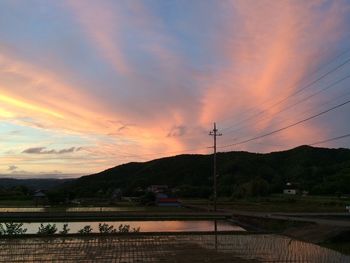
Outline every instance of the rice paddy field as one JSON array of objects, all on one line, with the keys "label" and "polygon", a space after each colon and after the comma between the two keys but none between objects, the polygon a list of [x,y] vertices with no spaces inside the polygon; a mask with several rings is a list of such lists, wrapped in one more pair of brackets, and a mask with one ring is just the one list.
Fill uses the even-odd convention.
[{"label": "rice paddy field", "polygon": [[133,262],[304,262],[317,263],[328,262],[341,263],[350,262],[350,257],[329,249],[320,247],[316,245],[273,234],[254,234],[238,232],[230,232],[206,233],[142,233],[111,235],[104,236],[98,235],[55,237],[23,237],[17,238],[1,237],[0,242],[0,262],[110,262],[128,263]]}]

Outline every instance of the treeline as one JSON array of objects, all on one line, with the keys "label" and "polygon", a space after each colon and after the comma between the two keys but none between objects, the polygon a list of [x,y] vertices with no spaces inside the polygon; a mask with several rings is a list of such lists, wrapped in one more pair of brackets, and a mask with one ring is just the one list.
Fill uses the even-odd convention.
[{"label": "treeline", "polygon": [[46,193],[46,192],[66,182],[72,181],[70,179],[20,179],[4,178],[0,178],[0,200],[12,201],[33,200],[33,195],[36,191],[41,190]]},{"label": "treeline", "polygon": [[[285,187],[286,183],[290,182],[298,186],[299,190],[307,191],[311,194],[323,195],[350,194],[350,149],[338,149],[316,148],[308,146],[301,146],[287,151],[263,154],[244,152],[234,152],[218,153],[217,157],[218,169],[218,195],[239,198],[250,196],[263,196],[272,193],[281,193]],[[97,174],[82,177],[78,179],[64,184],[53,192],[57,196],[73,198],[82,197],[103,197],[107,198],[112,194],[114,189],[122,189],[123,195],[128,196],[142,195],[143,190],[152,185],[167,185],[181,197],[210,197],[212,190],[212,155],[178,155],[180,156],[169,157],[142,163],[129,163],[112,168]]]},{"label": "treeline", "polygon": [[32,198],[32,190],[31,190],[27,187],[23,185],[14,186],[10,187],[4,187],[0,185],[0,200],[28,200]]},{"label": "treeline", "polygon": [[27,188],[30,190],[37,190],[39,189],[44,190],[48,190],[54,188],[63,183],[71,180],[73,179],[60,179],[46,178],[38,179],[40,178],[34,179],[25,179],[5,178],[0,178],[0,188],[7,188],[7,189],[19,186],[22,186]]}]

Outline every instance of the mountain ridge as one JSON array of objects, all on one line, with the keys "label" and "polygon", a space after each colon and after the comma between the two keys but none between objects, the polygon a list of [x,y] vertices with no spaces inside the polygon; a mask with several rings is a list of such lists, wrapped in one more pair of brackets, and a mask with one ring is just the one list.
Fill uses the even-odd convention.
[{"label": "mountain ridge", "polygon": [[[333,194],[337,192],[343,192],[350,193],[350,149],[343,148],[335,149],[315,147],[303,145],[284,151],[265,153],[254,153],[242,151],[222,152],[217,153],[218,172],[220,176],[218,180],[219,194],[228,196],[232,195],[235,188],[258,179],[266,182],[269,186],[269,192],[281,192],[286,182],[296,182],[304,189],[316,194]],[[61,190],[72,193],[76,196],[91,196],[98,192],[107,193],[116,188],[121,188],[125,192],[130,194],[137,188],[144,188],[153,184],[166,184],[173,188],[185,187],[192,188],[196,191],[200,188],[209,194],[212,183],[212,154],[207,155],[199,154],[185,154],[168,157],[164,157],[145,162],[133,162],[120,165],[107,169],[98,173],[81,177],[71,182],[63,184]]]}]

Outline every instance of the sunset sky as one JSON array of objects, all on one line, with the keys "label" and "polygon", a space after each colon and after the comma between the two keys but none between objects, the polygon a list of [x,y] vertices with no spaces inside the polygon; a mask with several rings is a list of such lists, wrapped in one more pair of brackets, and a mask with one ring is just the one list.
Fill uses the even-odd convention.
[{"label": "sunset sky", "polygon": [[[183,153],[211,153],[212,138],[207,135],[215,120],[223,136],[218,139],[219,151],[243,150],[258,152],[278,151],[350,133],[350,103],[319,117],[270,136],[247,143],[221,148],[283,127],[350,100],[350,1],[258,0],[109,0],[0,0],[0,175],[10,177],[69,177],[94,173],[125,162],[146,160]],[[316,146],[327,147],[350,147],[350,137]]]}]

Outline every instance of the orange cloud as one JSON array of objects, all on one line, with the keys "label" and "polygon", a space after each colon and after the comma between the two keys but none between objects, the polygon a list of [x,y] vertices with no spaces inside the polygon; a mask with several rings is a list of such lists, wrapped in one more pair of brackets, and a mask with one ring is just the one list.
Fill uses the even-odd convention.
[{"label": "orange cloud", "polygon": [[[190,148],[195,152],[206,153],[212,149],[203,149],[212,143],[208,133],[213,121],[217,121],[220,127],[232,124],[252,113],[262,111],[297,88],[295,84],[320,63],[319,55],[325,47],[337,41],[344,31],[342,19],[344,12],[341,2],[322,6],[322,1],[229,1],[217,4],[220,10],[215,17],[221,26],[202,34],[201,38],[211,43],[183,40],[190,31],[174,35],[168,31],[167,24],[140,1],[119,2],[66,1],[73,18],[77,21],[86,37],[88,49],[95,48],[117,73],[115,78],[107,75],[108,79],[94,82],[87,75],[85,82],[74,79],[70,68],[61,69],[40,67],[34,60],[29,62],[0,45],[0,119],[53,131],[64,135],[76,134],[86,141],[86,147],[75,156],[47,160],[45,156],[8,157],[7,161],[20,164],[23,169],[39,170],[45,162],[49,168],[63,170],[67,163],[77,171],[83,167],[94,169],[106,168],[120,162],[134,160],[151,159]],[[274,116],[287,105],[283,103],[268,109],[264,115],[251,121],[238,133],[229,134],[225,131],[218,144],[231,143],[233,137],[250,137],[278,127],[287,121],[297,119],[300,112],[305,113],[305,105],[294,111],[283,112],[283,118]],[[269,150],[278,145],[293,145],[297,143],[307,143],[318,131],[317,121],[284,132],[273,137],[275,141],[261,140],[256,144],[242,145],[240,149]],[[139,36],[144,42],[127,46],[129,40],[124,38],[125,34]],[[192,47],[185,51],[193,42],[206,47],[191,57]],[[170,30],[181,33],[184,28],[175,21]],[[46,140],[42,146],[32,143],[25,147],[51,147]],[[204,50],[210,52],[208,59],[198,59]],[[95,84],[104,82],[111,85],[103,89]],[[126,50],[136,51],[131,56]],[[79,43],[75,38],[68,41]],[[199,15],[198,19],[208,19]]]},{"label": "orange cloud", "polygon": [[86,132],[90,130],[100,132],[107,132],[102,130],[108,128],[105,123],[108,118],[109,114],[104,111],[98,99],[91,97],[85,92],[82,87],[72,86],[65,83],[66,81],[50,72],[18,60],[16,57],[7,55],[2,51],[0,58],[0,73],[2,77],[0,96],[0,101],[2,108],[18,117],[31,117],[40,121],[41,125],[50,128],[62,129],[67,131],[76,132]]},{"label": "orange cloud", "polygon": [[[174,110],[173,116],[166,119],[157,119],[157,126],[149,120],[142,125],[129,125],[123,130],[117,131],[125,125],[119,121],[125,118],[106,107],[102,98],[94,97],[87,93],[83,86],[73,86],[69,84],[69,80],[64,79],[62,71],[53,73],[20,60],[4,50],[0,50],[0,69],[1,81],[0,102],[1,108],[0,117],[10,119],[16,123],[62,132],[66,134],[77,134],[91,142],[92,147],[90,152],[96,152],[96,156],[101,162],[110,163],[106,167],[112,165],[118,160],[124,159],[126,161],[132,159],[130,155],[135,154],[136,158],[145,155],[147,160],[157,157],[157,153],[180,151],[187,147],[178,137],[165,137],[173,125],[173,117],[179,122],[183,121],[183,115]],[[105,141],[110,141],[111,145],[107,147]],[[112,157],[106,159],[106,152]]]},{"label": "orange cloud", "polygon": [[16,99],[12,97],[7,96],[3,94],[0,94],[0,102],[19,108],[21,108],[27,110],[34,111],[47,114],[57,118],[63,119],[64,118],[63,115],[60,114],[54,111],[35,105],[25,102],[26,101]]}]

